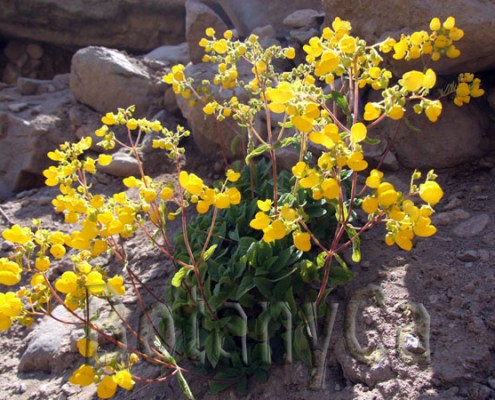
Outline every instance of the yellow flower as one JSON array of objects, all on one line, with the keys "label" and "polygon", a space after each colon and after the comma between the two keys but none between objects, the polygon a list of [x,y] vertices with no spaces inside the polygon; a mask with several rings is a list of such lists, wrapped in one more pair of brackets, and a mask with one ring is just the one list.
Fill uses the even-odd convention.
[{"label": "yellow flower", "polygon": [[321,188],[323,192],[324,197],[331,200],[331,199],[335,199],[339,197],[340,191],[340,187],[337,181],[333,178],[326,178],[321,184]]},{"label": "yellow flower", "polygon": [[100,273],[96,271],[92,271],[86,276],[86,280],[85,285],[88,289],[90,293],[95,294],[101,293],[104,289],[105,287],[105,283],[102,277],[101,273]]},{"label": "yellow flower", "polygon": [[107,283],[112,293],[114,293],[118,295],[124,295],[125,293],[125,289],[124,284],[123,277],[119,275],[115,275],[115,276],[109,279],[108,279]]},{"label": "yellow flower", "polygon": [[413,247],[412,240],[414,236],[413,231],[410,229],[405,229],[407,230],[400,231],[396,234],[395,241],[396,244],[402,249],[406,251],[410,251]]},{"label": "yellow flower", "polygon": [[135,382],[132,378],[132,376],[128,370],[122,370],[118,372],[114,375],[114,379],[117,384],[124,389],[129,391],[133,389]]},{"label": "yellow flower", "polygon": [[292,118],[291,116],[291,121],[298,130],[304,133],[306,133],[310,132],[313,128],[313,123],[314,119],[309,118],[305,116],[293,116]]},{"label": "yellow flower", "polygon": [[419,194],[422,200],[426,202],[432,206],[436,205],[441,199],[443,197],[444,193],[440,186],[439,186],[437,182],[429,181],[425,183],[420,185],[419,190]]},{"label": "yellow flower", "polygon": [[117,123],[117,121],[116,116],[112,113],[107,113],[101,120],[103,124],[108,125],[113,125]]},{"label": "yellow flower", "polygon": [[389,110],[387,114],[390,118],[394,120],[398,120],[402,118],[404,115],[404,108],[401,106],[397,104],[396,104]]},{"label": "yellow flower", "polygon": [[15,285],[20,282],[22,269],[17,263],[6,258],[0,258],[0,283],[7,286],[11,286]]},{"label": "yellow flower", "polygon": [[93,356],[96,351],[98,347],[98,343],[95,341],[85,339],[87,338],[83,338],[78,340],[76,344],[79,351],[82,356],[86,358],[91,357]]},{"label": "yellow flower", "polygon": [[287,234],[287,231],[285,226],[281,220],[277,219],[275,220],[274,220],[272,224],[263,229],[264,234],[263,239],[265,242],[269,243],[275,240],[279,240],[284,238]]},{"label": "yellow flower", "polygon": [[213,37],[215,35],[215,31],[212,27],[208,27],[207,29],[206,27],[205,33],[207,37]]},{"label": "yellow flower", "polygon": [[383,207],[388,207],[397,202],[399,196],[393,185],[388,182],[383,182],[378,186],[377,191],[379,204]]},{"label": "yellow flower", "polygon": [[233,188],[229,188],[226,192],[229,198],[231,206],[232,205],[236,205],[240,204],[241,199],[241,195],[240,191],[236,188],[235,187]]},{"label": "yellow flower", "polygon": [[365,105],[364,114],[363,116],[366,121],[371,121],[376,119],[380,116],[381,112],[381,111],[377,104],[375,103],[368,103]]},{"label": "yellow flower", "polygon": [[383,176],[383,172],[380,171],[376,169],[374,169],[370,171],[370,175],[369,176],[366,180],[366,185],[372,189],[377,189],[379,186],[382,180]]},{"label": "yellow flower", "polygon": [[256,214],[254,219],[250,221],[250,227],[257,230],[264,230],[270,223],[270,219],[265,213],[260,211]]},{"label": "yellow flower", "polygon": [[226,173],[227,180],[231,182],[237,182],[239,179],[241,175],[239,172],[235,172],[234,170],[230,169],[228,169]]},{"label": "yellow flower", "polygon": [[112,376],[104,376],[100,383],[98,385],[97,390],[97,394],[99,398],[104,399],[108,399],[114,396],[116,392],[117,388],[117,384]]},{"label": "yellow flower", "polygon": [[433,102],[426,108],[425,113],[428,119],[432,122],[436,122],[441,114],[442,110],[442,103],[438,100],[437,100]]},{"label": "yellow flower", "polygon": [[109,165],[112,161],[112,156],[110,155],[104,154],[100,154],[98,158],[98,163],[103,166],[105,166]]},{"label": "yellow flower", "polygon": [[94,383],[95,373],[94,368],[88,365],[83,364],[75,371],[73,373],[69,380],[70,383],[81,386],[87,386]]},{"label": "yellow flower", "polygon": [[63,293],[67,293],[74,292],[77,288],[77,282],[78,278],[76,274],[74,272],[70,271],[65,271],[62,275],[55,283],[55,287],[59,292]]},{"label": "yellow flower", "polygon": [[290,222],[294,221],[297,217],[297,214],[295,210],[291,208],[290,207],[288,204],[284,204],[281,208],[280,210],[280,214],[283,219]]},{"label": "yellow flower", "polygon": [[29,228],[23,228],[16,224],[9,229],[4,230],[2,234],[3,238],[13,243],[17,243],[23,245],[30,241],[32,233]]},{"label": "yellow flower", "polygon": [[220,209],[225,209],[230,207],[230,199],[228,194],[226,193],[220,193],[216,195],[215,202],[215,207],[219,208]]},{"label": "yellow flower", "polygon": [[430,89],[431,89],[435,86],[436,82],[436,76],[435,72],[431,69],[429,69],[424,73],[423,87]]},{"label": "yellow flower", "polygon": [[196,209],[199,214],[203,214],[207,213],[210,207],[210,204],[207,202],[203,200],[200,200],[196,205]]},{"label": "yellow flower", "polygon": [[426,217],[420,217],[416,223],[413,228],[414,233],[418,236],[421,237],[429,237],[435,234],[437,230],[435,226],[431,225],[431,219]]},{"label": "yellow flower", "polygon": [[454,59],[459,57],[461,53],[460,50],[453,45],[452,45],[447,49],[447,53],[446,54],[448,58]]},{"label": "yellow flower", "polygon": [[162,189],[160,193],[160,198],[163,200],[168,200],[172,198],[174,193],[174,190],[170,187],[166,187]]},{"label": "yellow flower", "polygon": [[212,45],[212,47],[215,52],[219,54],[224,54],[227,52],[228,48],[227,42],[225,39],[221,39],[217,41],[215,41]]},{"label": "yellow flower", "polygon": [[11,292],[5,293],[0,293],[0,315],[3,315],[7,317],[17,317],[22,313],[23,309],[23,304],[19,298],[17,297],[15,293]]},{"label": "yellow flower", "polygon": [[150,203],[155,200],[155,199],[157,196],[157,194],[155,190],[151,188],[148,188],[144,187],[140,189],[140,194],[144,200],[145,202]]},{"label": "yellow flower", "polygon": [[405,88],[409,91],[414,92],[418,91],[423,85],[425,77],[425,76],[422,72],[413,70],[414,71],[405,72],[407,73],[403,74],[402,79],[400,82],[404,88]]},{"label": "yellow flower", "polygon": [[340,61],[339,57],[337,53],[331,50],[326,50],[322,55],[320,60],[317,61],[315,65],[315,76],[322,76],[334,72],[338,68]]},{"label": "yellow flower", "polygon": [[352,37],[348,36],[342,39],[339,44],[340,50],[341,50],[345,53],[350,54],[354,53],[354,52],[356,48],[356,39]]},{"label": "yellow flower", "polygon": [[62,258],[65,254],[66,252],[65,247],[61,244],[57,244],[59,243],[55,244],[50,248],[50,252],[53,256],[54,257],[58,259]]},{"label": "yellow flower", "polygon": [[363,200],[362,205],[362,207],[364,211],[368,214],[372,214],[376,212],[378,209],[378,201],[376,198],[372,197],[367,197]]},{"label": "yellow flower", "polygon": [[367,129],[365,125],[363,123],[359,122],[359,123],[354,124],[351,129],[351,142],[354,143],[358,143],[362,141],[366,138],[367,134]]},{"label": "yellow flower", "polygon": [[46,256],[39,256],[41,257],[37,257],[35,261],[35,268],[42,272],[46,271],[49,269],[50,265],[50,259]]},{"label": "yellow flower", "polygon": [[270,199],[266,199],[265,201],[259,200],[257,201],[257,205],[260,210],[266,212],[270,211],[270,210],[272,206],[272,200]]},{"label": "yellow flower", "polygon": [[181,171],[179,177],[179,181],[181,186],[189,192],[194,195],[199,195],[203,190],[203,180],[193,173],[189,174],[185,171]]},{"label": "yellow flower", "polygon": [[284,52],[285,57],[289,59],[294,59],[295,57],[295,49],[291,47],[285,49]]},{"label": "yellow flower", "polygon": [[435,31],[437,31],[441,29],[441,23],[439,18],[435,17],[431,20],[430,25],[430,30]]},{"label": "yellow flower", "polygon": [[294,232],[293,235],[293,239],[295,247],[299,250],[304,251],[302,252],[307,252],[311,250],[311,237],[309,233],[305,232]]},{"label": "yellow flower", "polygon": [[443,28],[447,30],[450,30],[454,28],[455,24],[455,18],[451,16],[450,16],[444,21],[443,26]]},{"label": "yellow flower", "polygon": [[347,165],[353,170],[357,172],[365,170],[368,166],[368,162],[364,160],[364,157],[362,152],[352,152],[350,156],[347,161]]},{"label": "yellow flower", "polygon": [[300,184],[303,188],[307,189],[311,188],[315,186],[319,183],[320,177],[319,173],[315,170],[310,168],[307,172],[307,176],[301,179]]},{"label": "yellow flower", "polygon": [[292,171],[293,175],[297,178],[301,178],[305,175],[306,167],[307,169],[307,164],[304,162],[301,161],[296,164],[296,165],[292,167]]}]

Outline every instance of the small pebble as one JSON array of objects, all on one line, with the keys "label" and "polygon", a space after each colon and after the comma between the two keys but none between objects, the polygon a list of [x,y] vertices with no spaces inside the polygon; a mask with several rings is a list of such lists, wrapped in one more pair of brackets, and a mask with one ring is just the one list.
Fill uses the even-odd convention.
[{"label": "small pebble", "polygon": [[20,112],[24,110],[28,107],[28,104],[26,103],[14,103],[7,106],[10,112],[16,113]]},{"label": "small pebble", "polygon": [[474,250],[462,250],[457,253],[457,257],[460,261],[467,262],[472,262],[477,261],[480,257],[478,251]]}]

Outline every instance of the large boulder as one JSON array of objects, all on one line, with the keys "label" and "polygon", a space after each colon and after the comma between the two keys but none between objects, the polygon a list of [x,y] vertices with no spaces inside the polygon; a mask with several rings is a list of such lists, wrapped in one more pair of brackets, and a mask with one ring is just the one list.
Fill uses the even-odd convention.
[{"label": "large boulder", "polygon": [[428,29],[429,23],[432,17],[438,17],[443,21],[449,16],[454,16],[456,20],[456,25],[465,31],[465,35],[458,45],[462,56],[453,60],[449,59],[432,64],[436,71],[440,73],[456,73],[470,71],[488,70],[495,67],[495,7],[493,1],[475,0],[440,0],[427,2],[422,0],[399,1],[395,0],[368,1],[354,0],[323,0],[323,7],[327,17],[327,22],[331,22],[337,16],[351,22],[353,27],[353,33],[369,42],[375,42],[389,36],[400,38],[401,33],[410,33],[416,30]]},{"label": "large boulder", "polygon": [[75,98],[82,103],[101,113],[113,112],[120,108],[126,108],[132,105],[136,105],[136,115],[144,115],[157,101],[161,101],[163,95],[164,87],[158,76],[141,62],[119,51],[100,47],[87,47],[75,53],[72,62],[70,86]]},{"label": "large boulder", "polygon": [[164,44],[175,44],[184,41],[184,17],[185,13],[184,0],[109,0],[105,1],[89,0],[72,0],[68,1],[46,0],[33,0],[29,1],[5,1],[0,8],[0,35],[41,41],[67,48],[75,49],[92,45],[97,45],[139,52],[145,52]]},{"label": "large boulder", "polygon": [[221,37],[221,34],[227,30],[227,25],[214,10],[198,0],[186,0],[186,38],[188,45],[190,58],[193,63],[200,63],[204,54],[204,49],[198,45],[201,38],[205,37],[205,32],[206,28],[211,27],[215,30],[216,34]]},{"label": "large boulder", "polygon": [[53,81],[40,81],[38,85],[33,79],[31,83],[36,85],[37,94],[21,97],[18,87],[8,87],[0,92],[0,196],[6,197],[17,191],[28,189],[43,183],[42,171],[49,166],[51,162],[46,154],[59,146],[62,142],[75,139],[70,130],[67,110],[74,104],[74,100],[70,93],[67,82],[58,77]]},{"label": "large boulder", "polygon": [[322,8],[321,0],[294,0],[290,1],[276,0],[267,1],[265,0],[203,0],[203,2],[210,5],[215,9],[220,6],[220,13],[225,15],[225,17],[241,36],[247,36],[254,28],[268,25],[272,25],[276,32],[277,38],[289,35],[289,28],[283,24],[283,20],[295,11],[303,9],[314,9],[318,10]]},{"label": "large boulder", "polygon": [[[465,105],[460,108],[451,103],[444,102],[442,115],[436,123],[430,123],[424,115],[413,115],[409,117],[411,129],[404,123],[400,123],[397,139],[394,143],[394,149],[397,157],[403,165],[413,168],[442,168],[451,167],[478,159],[488,150],[487,143],[487,136],[489,128],[489,120],[486,112],[477,105]],[[376,128],[389,135],[394,132],[397,122],[387,119]]]},{"label": "large boulder", "polygon": [[[204,114],[202,104],[197,104],[191,107],[190,99],[185,99],[181,96],[177,94],[177,104],[184,117],[188,122],[194,141],[201,152],[207,156],[213,157],[219,155],[224,154],[230,157],[238,157],[242,155],[242,146],[232,146],[234,139],[240,135],[244,136],[243,140],[234,140],[239,143],[246,139],[241,129],[232,118],[226,118],[223,122],[218,122],[214,116]],[[194,78],[195,82],[200,82],[205,79],[212,81],[217,70],[215,65],[204,63],[199,64],[192,64],[185,68],[186,76]],[[242,89],[237,88],[235,94],[241,102],[246,100],[247,93]],[[220,102],[226,100],[229,92],[225,91],[215,94],[215,98]],[[248,76],[248,72],[243,70],[243,68],[239,68],[240,79]]]}]

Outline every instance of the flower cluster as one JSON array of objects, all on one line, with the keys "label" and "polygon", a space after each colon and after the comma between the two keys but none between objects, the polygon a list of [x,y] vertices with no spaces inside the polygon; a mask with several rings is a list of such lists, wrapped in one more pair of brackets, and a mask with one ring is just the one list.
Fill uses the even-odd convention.
[{"label": "flower cluster", "polygon": [[257,201],[258,210],[260,210],[250,222],[250,227],[256,230],[263,231],[263,235],[262,240],[268,244],[277,240],[281,240],[292,232],[293,242],[296,248],[302,251],[307,252],[311,250],[311,235],[307,232],[303,232],[298,222],[303,219],[297,210],[293,208],[288,204],[284,204],[276,213],[271,199]]},{"label": "flower cluster", "polygon": [[[436,229],[431,223],[430,217],[434,211],[432,207],[438,203],[443,196],[443,191],[434,178],[433,172],[429,173],[426,181],[418,187],[411,184],[411,190],[407,196],[396,190],[393,184],[384,180],[382,171],[373,169],[366,180],[366,184],[373,192],[362,200],[362,209],[372,218],[377,215],[385,216],[387,232],[385,242],[389,245],[397,244],[402,249],[408,251],[412,249],[414,236],[423,237],[428,237],[436,234]],[[409,198],[417,193],[426,204],[419,207]],[[421,175],[417,171],[413,176],[414,180],[419,179]]]},{"label": "flower cluster", "polygon": [[[69,379],[70,383],[83,387],[88,386],[94,383],[97,384],[97,394],[100,399],[108,399],[112,397],[116,394],[118,387],[128,391],[132,390],[135,384],[133,377],[130,372],[131,366],[139,360],[135,354],[131,354],[127,363],[113,363],[116,365],[106,365],[98,368],[98,362],[96,362],[97,367],[87,364],[83,364],[77,369],[73,373]],[[98,347],[97,342],[81,339],[77,342],[77,346],[81,354],[85,357],[93,357]]]},{"label": "flower cluster", "polygon": [[449,58],[456,58],[460,56],[460,52],[454,43],[460,40],[464,36],[464,32],[455,26],[455,18],[450,15],[443,23],[436,17],[431,20],[430,25],[431,34],[426,31],[415,32],[410,35],[403,34],[399,41],[389,37],[383,42],[379,44],[380,49],[383,53],[387,53],[393,50],[394,52],[393,58],[397,60],[411,60],[418,59],[423,55],[431,55],[431,61],[438,61],[443,54]]},{"label": "flower cluster", "polygon": [[481,81],[479,78],[475,78],[473,73],[463,73],[458,76],[458,84],[455,93],[454,103],[458,106],[462,106],[464,104],[468,104],[472,98],[476,98],[481,96],[486,92],[480,88]]},{"label": "flower cluster", "polygon": [[226,182],[236,182],[240,177],[240,173],[236,172],[231,169],[228,169],[226,181],[221,189],[211,188],[204,184],[203,180],[193,173],[188,173],[185,171],[181,171],[179,178],[179,182],[181,186],[186,192],[186,196],[190,199],[192,203],[196,203],[196,209],[198,213],[203,214],[207,213],[212,206],[219,209],[224,209],[228,208],[232,205],[238,205],[241,201],[241,194],[236,187],[226,188]]}]

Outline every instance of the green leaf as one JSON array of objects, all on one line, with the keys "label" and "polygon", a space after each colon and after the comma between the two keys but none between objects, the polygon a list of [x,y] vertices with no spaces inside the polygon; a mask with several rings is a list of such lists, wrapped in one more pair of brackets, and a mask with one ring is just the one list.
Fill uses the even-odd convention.
[{"label": "green leaf", "polygon": [[381,140],[376,138],[372,138],[368,136],[362,141],[367,144],[373,145],[377,145],[377,144],[381,143]]},{"label": "green leaf", "polygon": [[220,358],[221,344],[221,338],[217,330],[215,330],[209,334],[205,342],[206,356],[214,369],[218,363]]},{"label": "green leaf", "polygon": [[272,295],[272,284],[269,279],[261,277],[258,277],[253,279],[254,282],[257,288],[263,296],[264,296],[269,299]]},{"label": "green leaf", "polygon": [[359,237],[355,237],[352,243],[353,244],[352,261],[356,263],[359,263],[361,260],[360,241],[360,239]]},{"label": "green leaf", "polygon": [[184,266],[177,271],[171,281],[172,286],[176,287],[180,287],[183,279],[185,278],[190,270],[190,268],[185,266]]},{"label": "green leaf", "polygon": [[311,218],[318,218],[324,216],[327,212],[326,208],[321,204],[314,204],[309,206],[304,209],[305,213]]},{"label": "green leaf", "polygon": [[242,318],[236,315],[230,318],[230,320],[227,325],[228,328],[231,333],[236,336],[243,336],[247,334],[246,329],[247,331],[247,326]]},{"label": "green leaf", "polygon": [[165,346],[163,346],[159,338],[156,335],[153,339],[154,346],[159,350],[169,363],[174,364],[177,368],[177,372],[176,376],[179,384],[184,394],[188,400],[195,400],[194,396],[191,390],[180,369],[179,369],[176,361],[171,355],[168,351]]},{"label": "green leaf", "polygon": [[210,380],[210,391],[212,394],[216,394],[227,389],[237,383],[237,379],[240,374],[240,371],[236,369],[226,369],[228,370],[217,373],[214,377],[215,380]]},{"label": "green leaf", "polygon": [[218,245],[217,244],[213,244],[215,245],[210,246],[205,252],[203,256],[203,261],[206,261],[212,256],[216,249]]},{"label": "green leaf", "polygon": [[245,160],[246,164],[248,164],[251,159],[257,156],[262,155],[265,151],[269,149],[269,146],[267,145],[262,145],[256,148],[248,154]]},{"label": "green leaf", "polygon": [[310,367],[312,366],[312,355],[309,342],[303,324],[301,324],[295,329],[294,340],[294,353],[295,357],[303,362]]},{"label": "green leaf", "polygon": [[422,132],[422,130],[414,125],[410,120],[410,119],[406,117],[403,119],[405,124],[406,124],[407,128],[414,132],[418,133]]},{"label": "green leaf", "polygon": [[251,275],[245,275],[242,279],[237,290],[235,295],[235,299],[238,300],[246,293],[256,286]]},{"label": "green leaf", "polygon": [[286,137],[275,144],[274,148],[277,149],[283,148],[295,143],[297,143],[300,139],[296,137]]},{"label": "green leaf", "polygon": [[345,97],[340,93],[336,91],[332,91],[330,94],[331,97],[347,116],[349,113],[349,109],[347,101]]}]

